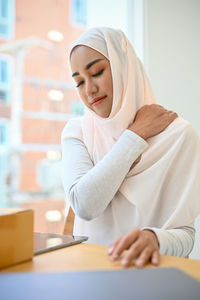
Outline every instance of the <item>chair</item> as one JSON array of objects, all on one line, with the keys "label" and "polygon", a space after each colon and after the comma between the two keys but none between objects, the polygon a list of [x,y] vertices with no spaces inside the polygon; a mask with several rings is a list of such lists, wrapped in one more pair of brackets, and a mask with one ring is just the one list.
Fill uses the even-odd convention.
[{"label": "chair", "polygon": [[73,235],[74,220],[75,216],[75,215],[70,205],[67,217],[65,221],[63,233],[65,235]]}]

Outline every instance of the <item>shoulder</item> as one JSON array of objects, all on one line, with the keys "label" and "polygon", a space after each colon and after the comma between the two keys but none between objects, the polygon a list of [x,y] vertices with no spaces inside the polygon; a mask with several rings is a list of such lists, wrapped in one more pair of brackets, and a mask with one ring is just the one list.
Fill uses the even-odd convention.
[{"label": "shoulder", "polygon": [[183,133],[186,138],[195,138],[199,139],[199,136],[197,131],[190,122],[187,121],[181,118],[177,118],[177,127],[180,131],[181,132]]},{"label": "shoulder", "polygon": [[196,137],[198,140],[199,138],[198,134],[196,130],[192,125],[191,123],[187,121],[180,117],[179,117],[172,122],[174,123],[172,123],[168,126],[167,131],[176,134],[178,134],[185,137],[185,138],[189,138]]},{"label": "shoulder", "polygon": [[[169,139],[172,138],[175,143],[179,141],[180,143],[181,141],[182,146],[187,147],[189,146],[192,150],[192,148],[196,149],[200,149],[200,139],[197,131],[190,122],[187,121],[180,117],[176,119],[175,120],[169,127]],[[171,130],[171,135],[170,133]]]},{"label": "shoulder", "polygon": [[153,145],[157,142],[161,144],[165,143],[166,144],[171,147],[172,146],[176,144],[179,144],[185,147],[185,146],[189,145],[192,147],[197,147],[199,150],[200,144],[200,139],[196,129],[193,127],[191,123],[187,121],[180,117],[178,117],[162,132],[160,134],[153,137],[147,142]]},{"label": "shoulder", "polygon": [[61,141],[63,141],[69,138],[76,138],[82,140],[82,127],[81,125],[82,121],[82,117],[76,117],[78,118],[73,118],[68,121],[63,130],[61,136]]}]

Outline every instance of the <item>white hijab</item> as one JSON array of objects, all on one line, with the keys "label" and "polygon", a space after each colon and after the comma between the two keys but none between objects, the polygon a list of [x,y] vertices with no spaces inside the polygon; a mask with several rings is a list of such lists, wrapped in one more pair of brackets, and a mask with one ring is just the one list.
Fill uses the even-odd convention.
[{"label": "white hijab", "polygon": [[[191,224],[200,212],[200,145],[198,135],[192,126],[188,122],[178,117],[173,123],[168,126],[166,130],[152,138],[148,139],[149,146],[142,155],[140,162],[128,173],[119,190],[137,211],[140,217],[137,225],[135,220],[127,220],[130,224],[130,228],[148,226],[168,229]],[[136,55],[132,46],[122,31],[109,28],[94,28],[87,31],[73,44],[72,49],[78,45],[84,45],[92,48],[104,55],[110,62],[113,81],[113,105],[109,118],[102,118],[87,108],[83,117],[70,120],[64,129],[62,135],[62,140],[72,137],[78,138],[84,142],[95,165],[109,151],[119,137],[134,119],[135,115],[139,108],[146,104],[156,103],[152,89],[143,67]]]}]

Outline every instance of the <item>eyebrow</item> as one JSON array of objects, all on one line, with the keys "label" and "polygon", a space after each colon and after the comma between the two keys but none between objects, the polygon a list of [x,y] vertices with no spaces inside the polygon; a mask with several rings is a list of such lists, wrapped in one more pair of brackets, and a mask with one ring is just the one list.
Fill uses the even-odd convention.
[{"label": "eyebrow", "polygon": [[[85,66],[85,70],[88,70],[91,66],[100,61],[104,59],[98,58],[100,59],[96,59],[90,62]],[[80,75],[80,73],[78,72],[76,72],[72,74],[72,77]]]}]

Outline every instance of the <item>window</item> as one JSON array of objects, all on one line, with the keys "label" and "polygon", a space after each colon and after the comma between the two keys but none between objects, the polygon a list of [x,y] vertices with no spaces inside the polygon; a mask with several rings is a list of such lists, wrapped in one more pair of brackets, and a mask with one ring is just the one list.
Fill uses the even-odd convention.
[{"label": "window", "polygon": [[73,23],[76,23],[77,25],[86,26],[87,22],[87,0],[72,0],[72,19]]},{"label": "window", "polygon": [[4,38],[12,38],[13,34],[14,26],[14,0],[0,0],[0,36]]},{"label": "window", "polygon": [[10,60],[8,57],[0,56],[0,101],[5,102],[3,103],[8,103],[9,101],[10,92],[11,88],[11,65]]},{"label": "window", "polygon": [[62,191],[62,184],[60,176],[61,170],[61,161],[57,159],[53,160],[47,159],[43,159],[38,163],[37,170],[37,179],[39,186],[41,186],[43,190],[44,191],[48,192],[52,192],[61,189]]},{"label": "window", "polygon": [[7,128],[6,124],[2,123],[0,123],[0,145],[4,145],[7,144]]}]

